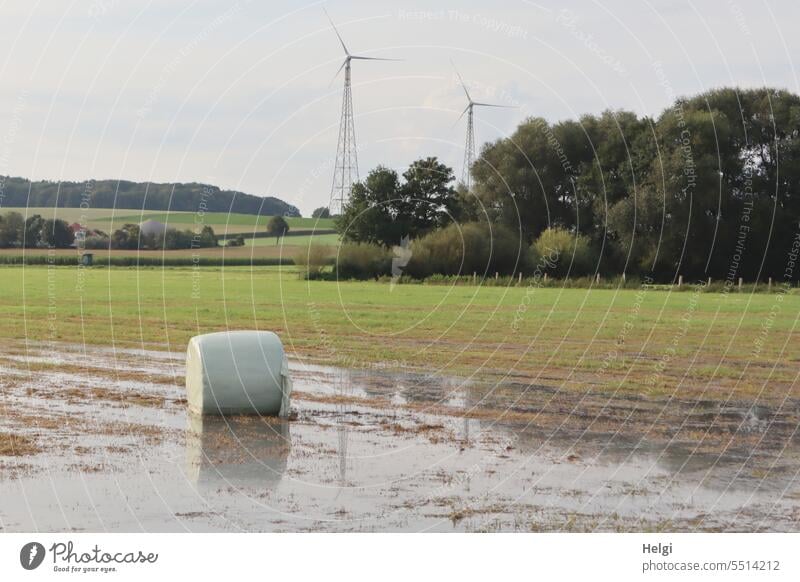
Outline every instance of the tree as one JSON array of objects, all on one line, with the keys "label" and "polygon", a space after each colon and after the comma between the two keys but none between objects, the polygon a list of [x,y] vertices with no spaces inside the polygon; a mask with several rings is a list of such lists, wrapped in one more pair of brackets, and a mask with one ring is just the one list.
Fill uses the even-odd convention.
[{"label": "tree", "polygon": [[337,230],[345,241],[380,244],[384,246],[399,244],[404,230],[396,221],[395,205],[399,195],[399,180],[396,172],[378,165],[363,181],[353,184],[349,199],[342,210],[342,214],[334,219]]},{"label": "tree", "polygon": [[297,208],[275,197],[263,197],[236,191],[223,190],[213,185],[197,183],[168,183],[134,182],[122,180],[88,180],[79,182],[59,181],[32,181],[21,178],[6,176],[3,181],[3,207],[52,208],[58,207],[77,208],[86,203],[92,208],[123,208],[147,210],[239,213],[254,215],[268,215],[301,216]]},{"label": "tree", "polygon": [[126,223],[119,229],[113,232],[110,240],[112,248],[119,249],[138,249],[140,242],[140,227],[136,224]]},{"label": "tree", "polygon": [[433,157],[413,162],[404,175],[402,184],[395,171],[380,166],[371,171],[364,181],[353,185],[350,197],[341,214],[336,220],[336,228],[345,240],[349,241],[379,244],[387,248],[399,244],[405,236],[414,239],[454,221],[459,212],[459,196],[451,184],[454,180],[452,170]]},{"label": "tree", "polygon": [[413,229],[420,233],[443,227],[452,222],[458,211],[459,197],[452,185],[454,178],[452,169],[438,161],[436,157],[429,157],[412,163],[403,175],[405,182],[401,188],[401,203],[398,209],[398,214],[403,214],[411,223]]},{"label": "tree", "polygon": [[330,212],[328,207],[320,207],[315,209],[312,213],[312,218],[321,218],[323,219],[330,218]]},{"label": "tree", "polygon": [[0,218],[0,247],[11,247],[21,245],[22,239],[25,228],[25,221],[20,213],[16,212],[9,212]]},{"label": "tree", "polygon": [[41,233],[41,239],[42,243],[51,248],[67,248],[73,243],[75,238],[72,230],[64,220],[58,219],[48,219],[43,222]]},{"label": "tree", "polygon": [[[653,276],[666,282],[681,274],[687,279],[722,279],[784,277],[788,253],[800,227],[800,96],[782,90],[722,88],[674,101],[658,118],[639,117],[630,111],[610,111],[552,124],[541,118],[526,119],[509,138],[485,145],[472,169],[479,213],[510,228],[521,228],[529,243],[536,240],[547,228],[560,228],[589,237],[592,248],[602,249],[601,270]],[[800,277],[800,270],[794,270],[793,281]]]},{"label": "tree", "polygon": [[164,234],[164,248],[170,250],[191,248],[194,234],[189,230],[180,230],[172,228],[168,228]]},{"label": "tree", "polygon": [[283,217],[278,215],[279,216],[273,216],[269,221],[267,225],[267,232],[269,236],[276,236],[276,245],[277,245],[281,237],[285,236],[289,231],[289,226],[287,222]]},{"label": "tree", "polygon": [[43,217],[37,213],[25,219],[24,234],[24,240],[20,242],[27,248],[33,248],[41,246],[43,243],[43,229],[45,226],[45,221]]},{"label": "tree", "polygon": [[196,238],[199,247],[204,248],[214,247],[218,246],[218,242],[217,238],[213,229],[210,225],[205,225],[202,229],[198,236]]}]

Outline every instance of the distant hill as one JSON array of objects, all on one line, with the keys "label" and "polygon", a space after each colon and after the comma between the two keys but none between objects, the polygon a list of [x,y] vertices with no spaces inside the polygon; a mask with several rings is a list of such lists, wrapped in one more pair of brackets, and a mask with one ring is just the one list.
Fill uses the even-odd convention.
[{"label": "distant hill", "polygon": [[215,186],[197,183],[175,184],[164,184],[109,180],[74,182],[31,181],[16,177],[0,177],[0,207],[49,207],[78,208],[83,203],[93,208],[142,209],[146,210],[197,211],[202,208],[207,212],[218,212],[260,215],[301,216],[297,208],[275,197],[261,197],[236,191],[222,190]]}]

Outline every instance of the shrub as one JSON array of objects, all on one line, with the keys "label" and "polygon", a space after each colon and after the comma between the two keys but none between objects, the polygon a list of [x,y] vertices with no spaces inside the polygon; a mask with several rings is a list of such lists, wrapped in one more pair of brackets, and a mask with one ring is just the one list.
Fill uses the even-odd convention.
[{"label": "shrub", "polygon": [[108,237],[100,236],[96,236],[92,235],[85,238],[83,244],[83,248],[91,250],[106,249],[110,249],[110,240]]},{"label": "shrub", "polygon": [[333,259],[330,248],[326,246],[317,244],[311,244],[307,247],[303,247],[297,251],[294,257],[294,263],[299,266],[305,267],[301,269],[301,277],[309,279],[317,279],[326,265],[331,264]]},{"label": "shrub", "polygon": [[533,261],[527,245],[521,244],[518,235],[504,226],[493,224],[472,222],[463,225],[453,224],[428,234],[412,244],[412,255],[405,272],[417,278],[424,278],[435,274],[446,275],[470,275],[475,272],[480,276],[497,272],[506,275],[528,271]]},{"label": "shrub", "polygon": [[349,243],[341,246],[336,261],[336,276],[340,279],[360,279],[377,278],[383,275],[391,274],[392,252],[378,245],[362,243]]},{"label": "shrub", "polygon": [[596,257],[586,236],[570,232],[564,228],[555,227],[544,230],[532,246],[538,256],[543,258],[547,264],[546,270],[555,277],[580,276],[592,273],[595,267]]}]

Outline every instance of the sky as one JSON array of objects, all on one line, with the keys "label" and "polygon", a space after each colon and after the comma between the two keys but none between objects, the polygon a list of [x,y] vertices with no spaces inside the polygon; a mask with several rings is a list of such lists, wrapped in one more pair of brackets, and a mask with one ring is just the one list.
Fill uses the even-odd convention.
[{"label": "sky", "polygon": [[450,61],[457,65],[475,100],[516,106],[509,109],[476,109],[475,129],[478,144],[508,136],[525,117],[537,116],[556,121],[612,108],[656,116],[677,96],[695,94],[717,86],[774,86],[800,93],[793,55],[800,55],[800,36],[792,32],[800,18],[800,4],[794,0],[699,0],[509,1],[366,2],[114,0],[12,0],[0,3],[0,174],[50,180],[121,179],[160,182],[205,182],[262,196],[273,195],[297,206],[305,216],[329,200],[342,96],[342,77],[334,78],[344,54],[322,8],[328,11],[353,54],[402,59],[397,62],[353,62],[353,96],[360,176],[379,164],[403,171],[413,160],[434,155],[461,173],[466,126],[458,117],[466,104]]}]

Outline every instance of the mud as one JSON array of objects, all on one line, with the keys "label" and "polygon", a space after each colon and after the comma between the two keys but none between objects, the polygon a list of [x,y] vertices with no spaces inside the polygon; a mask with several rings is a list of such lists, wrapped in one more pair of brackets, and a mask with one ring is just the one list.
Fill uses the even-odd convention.
[{"label": "mud", "polygon": [[528,384],[520,379],[496,385],[423,374],[394,374],[385,370],[353,372],[292,361],[295,392],[290,420],[251,417],[199,418],[187,415],[183,382],[183,354],[142,349],[101,349],[79,346],[6,344],[0,352],[0,529],[9,531],[800,531],[800,401],[770,398],[769,404],[710,400],[649,399],[630,394],[601,393],[589,387],[581,395]]}]

